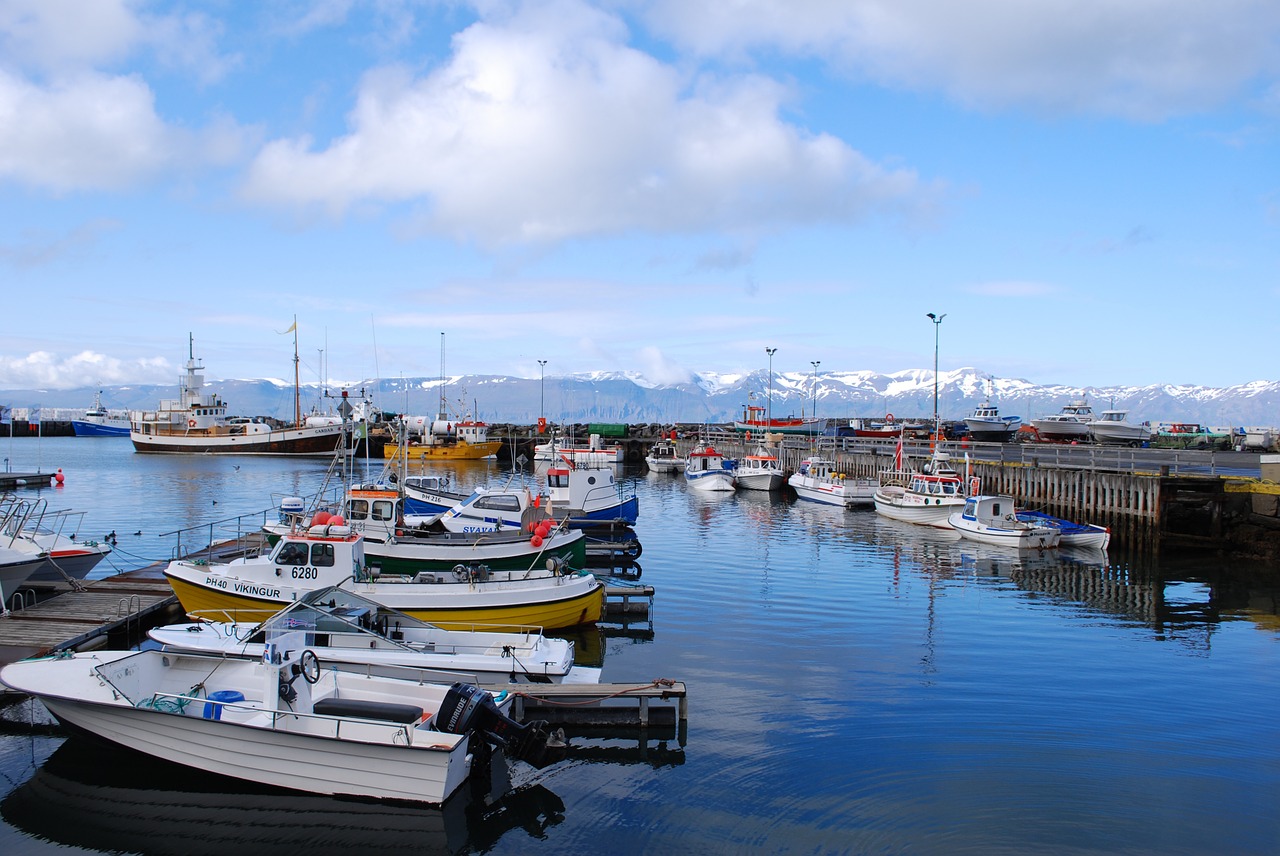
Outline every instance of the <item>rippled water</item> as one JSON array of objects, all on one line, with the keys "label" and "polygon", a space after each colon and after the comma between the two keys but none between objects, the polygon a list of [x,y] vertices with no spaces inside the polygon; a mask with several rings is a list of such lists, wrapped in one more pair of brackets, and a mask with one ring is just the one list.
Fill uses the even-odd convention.
[{"label": "rippled water", "polygon": [[[575,738],[571,759],[539,772],[513,764],[506,796],[461,800],[442,811],[407,810],[258,790],[128,756],[113,762],[51,730],[6,726],[0,734],[0,848],[7,854],[52,852],[56,842],[90,850],[165,853],[340,846],[359,839],[379,852],[614,853],[1274,853],[1280,851],[1280,628],[1274,572],[1188,556],[1137,557],[1012,553],[878,517],[758,494],[692,495],[678,477],[625,472],[640,494],[641,580],[658,590],[651,623],[578,634],[583,658],[602,658],[605,682],[680,679],[688,684],[690,719],[685,740]],[[147,457],[133,454],[124,440],[40,440],[40,466],[65,469],[65,487],[41,492],[53,506],[86,509],[86,532],[118,532],[117,565],[166,556],[173,543],[157,534],[268,508],[274,496],[309,493],[322,482],[326,463],[261,459]],[[507,477],[498,464],[455,465],[459,483]],[[14,469],[35,468],[36,440],[14,442]],[[74,835],[67,820],[84,810],[88,832]],[[27,721],[39,707],[9,710],[9,720]],[[210,829],[207,848],[184,833]],[[67,812],[50,813],[49,800],[66,802]]]}]

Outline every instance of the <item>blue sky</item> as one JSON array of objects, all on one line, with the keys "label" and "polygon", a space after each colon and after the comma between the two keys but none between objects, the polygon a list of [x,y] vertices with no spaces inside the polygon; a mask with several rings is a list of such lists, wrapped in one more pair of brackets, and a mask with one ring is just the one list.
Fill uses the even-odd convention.
[{"label": "blue sky", "polygon": [[0,0],[0,276],[5,284],[0,389],[176,381],[191,332],[210,379],[292,376],[292,336],[282,334],[297,316],[303,380],[437,375],[444,332],[448,373],[535,376],[601,371],[636,371],[657,382],[764,368],[794,372],[932,368],[935,330],[926,312],[947,313],[939,332],[939,364],[1041,383],[1226,385],[1279,377],[1272,360],[1280,286],[1280,5],[1271,0],[803,0],[462,2],[325,0],[260,3]]}]

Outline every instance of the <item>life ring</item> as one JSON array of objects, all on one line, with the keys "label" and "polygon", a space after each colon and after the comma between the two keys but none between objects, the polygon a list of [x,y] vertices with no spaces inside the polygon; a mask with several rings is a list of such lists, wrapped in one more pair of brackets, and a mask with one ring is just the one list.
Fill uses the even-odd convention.
[{"label": "life ring", "polygon": [[189,419],[187,424],[189,425],[187,426],[192,428],[196,427],[197,423],[195,419]]},{"label": "life ring", "polygon": [[751,432],[746,430],[745,435],[745,440],[748,442],[752,441],[751,440]]},{"label": "life ring", "polygon": [[887,422],[892,422],[894,421],[894,417],[892,413],[887,413],[885,418]]}]

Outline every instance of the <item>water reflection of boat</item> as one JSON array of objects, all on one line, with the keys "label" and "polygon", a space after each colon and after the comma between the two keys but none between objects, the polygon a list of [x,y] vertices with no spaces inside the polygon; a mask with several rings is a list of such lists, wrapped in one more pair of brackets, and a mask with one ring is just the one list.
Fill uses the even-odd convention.
[{"label": "water reflection of boat", "polygon": [[363,851],[376,843],[377,853],[457,852],[469,847],[480,853],[517,826],[540,839],[549,827],[563,820],[565,806],[559,797],[541,785],[510,786],[510,774],[500,754],[494,756],[489,776],[462,790],[438,809],[300,794],[208,774],[193,774],[180,766],[73,737],[62,744],[29,779],[0,802],[0,816],[13,827],[57,844],[99,851],[184,856],[224,856],[228,853],[302,852],[315,856]]}]

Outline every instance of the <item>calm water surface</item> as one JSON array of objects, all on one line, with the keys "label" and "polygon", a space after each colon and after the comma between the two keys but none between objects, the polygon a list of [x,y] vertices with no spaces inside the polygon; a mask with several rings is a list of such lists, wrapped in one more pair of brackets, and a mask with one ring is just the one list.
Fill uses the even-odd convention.
[{"label": "calm water surface", "polygon": [[[6,854],[62,852],[204,853],[371,849],[378,852],[613,853],[1280,853],[1280,622],[1271,568],[1224,568],[1217,560],[1180,556],[1019,555],[876,517],[756,494],[692,495],[679,478],[627,471],[640,496],[641,580],[658,589],[652,621],[577,634],[581,658],[601,660],[608,683],[674,678],[688,683],[690,718],[686,740],[575,738],[571,758],[540,772],[518,764],[494,770],[497,791],[456,800],[441,810],[372,805],[258,789],[67,739],[29,702],[6,710],[0,730],[0,851]],[[82,538],[118,533],[112,571],[168,557],[176,539],[159,535],[193,525],[222,536],[234,514],[253,527],[279,496],[314,492],[324,480],[325,461],[136,456],[125,439],[17,439],[5,451],[15,469],[64,469],[65,486],[40,492],[52,508],[86,509]],[[467,485],[510,476],[506,468],[490,463],[454,466],[455,479]]]}]

